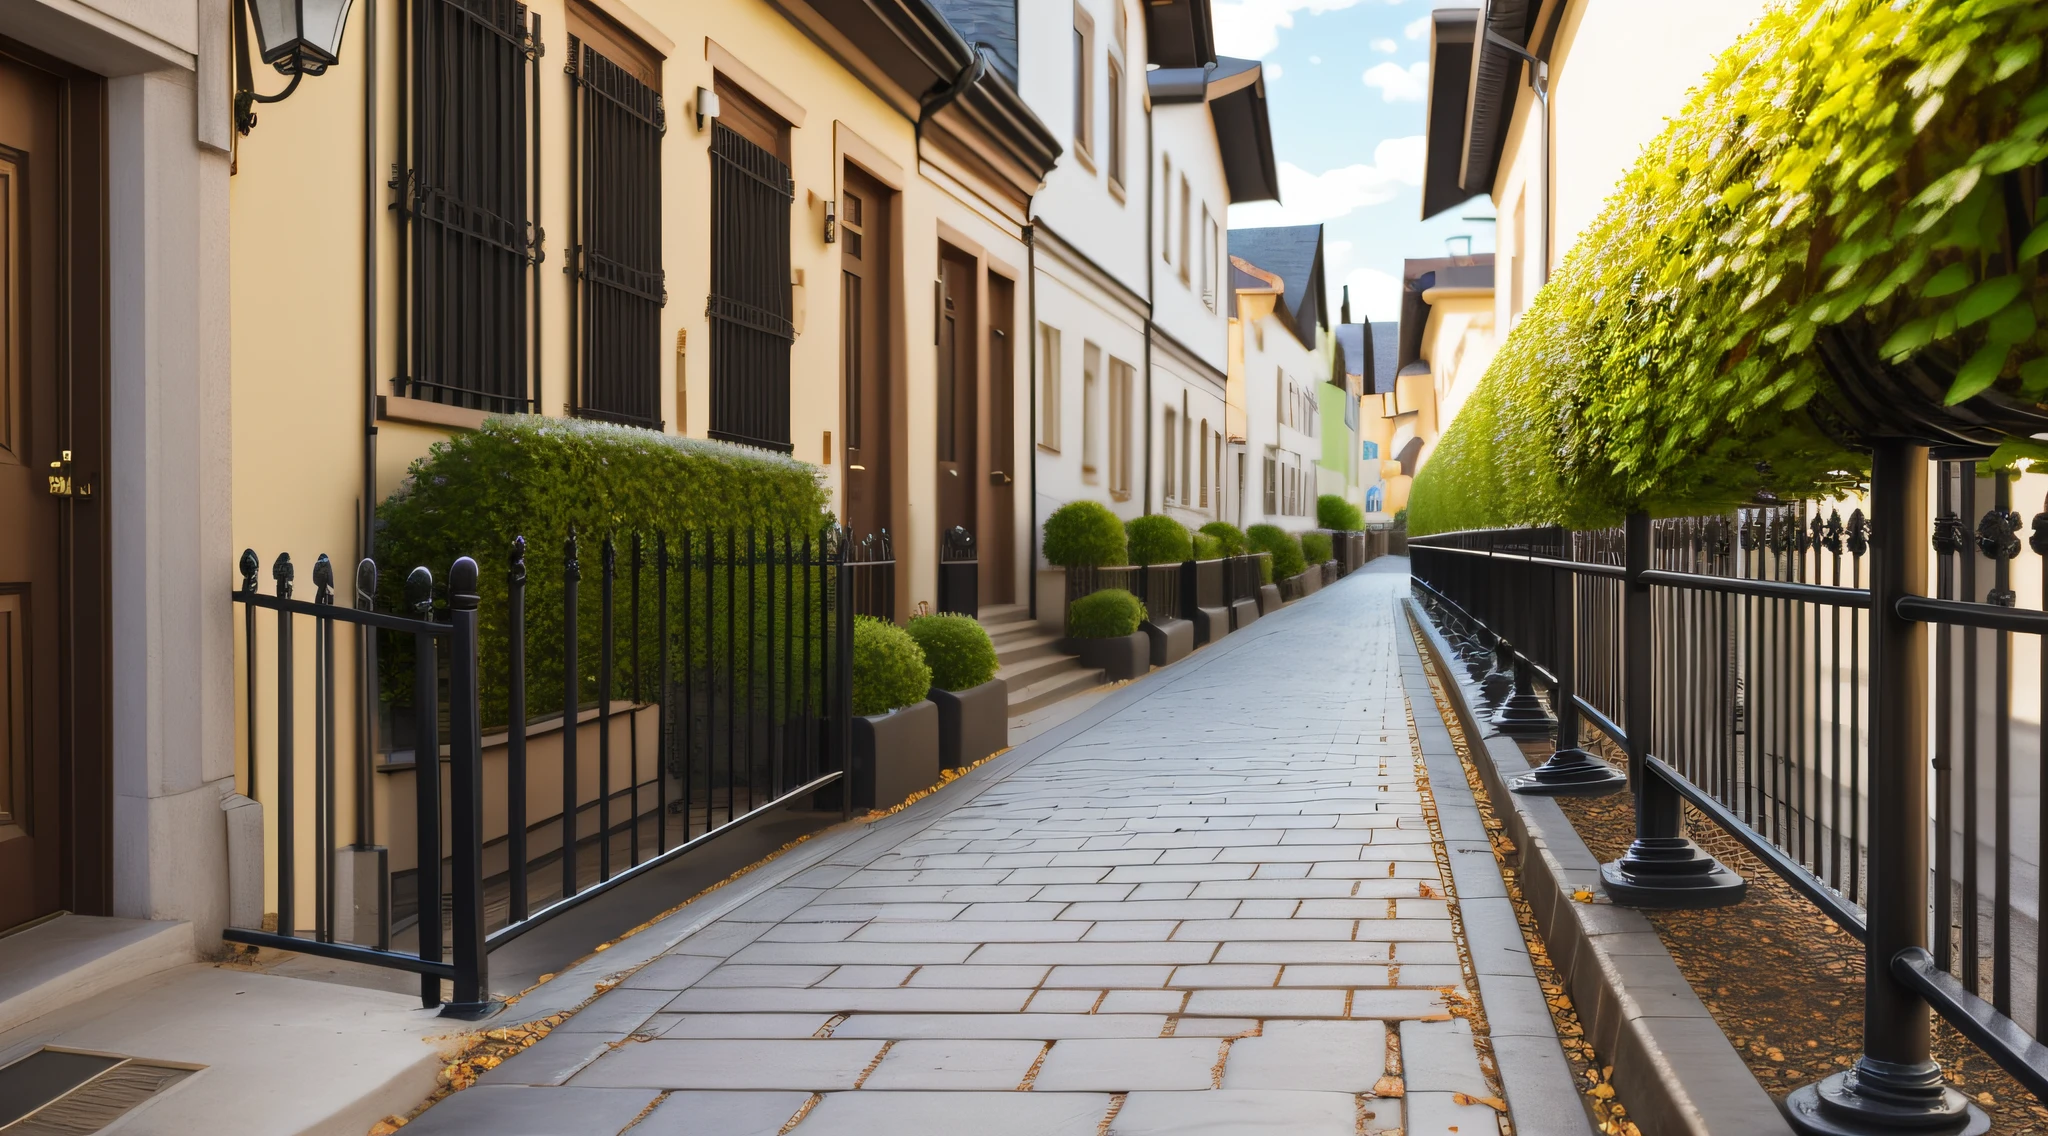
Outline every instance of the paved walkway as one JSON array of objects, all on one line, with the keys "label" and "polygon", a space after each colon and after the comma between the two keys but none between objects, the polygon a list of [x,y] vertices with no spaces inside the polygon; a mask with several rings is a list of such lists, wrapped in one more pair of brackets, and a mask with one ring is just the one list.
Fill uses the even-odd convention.
[{"label": "paved walkway", "polygon": [[[1048,745],[1022,748],[895,817],[696,931],[517,1057],[414,1121],[410,1133],[632,1134],[1082,1136],[1275,1132],[1311,1136],[1402,1130],[1409,1136],[1494,1133],[1505,1127],[1467,1015],[1474,994],[1448,905],[1445,845],[1434,840],[1406,693],[1420,678],[1395,598],[1406,584],[1405,560],[1354,576],[1133,687]],[[1498,873],[1485,855],[1493,883],[1486,942],[1505,943]],[[1442,804],[1470,813],[1465,787],[1437,777]],[[1518,935],[1492,952],[1527,972]]]}]

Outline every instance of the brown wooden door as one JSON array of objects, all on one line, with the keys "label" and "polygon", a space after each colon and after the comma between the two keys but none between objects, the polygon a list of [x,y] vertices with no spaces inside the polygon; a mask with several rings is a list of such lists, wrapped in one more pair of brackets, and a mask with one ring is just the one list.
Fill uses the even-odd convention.
[{"label": "brown wooden door", "polygon": [[936,418],[938,519],[941,533],[957,526],[966,528],[979,541],[982,535],[978,519],[977,452],[979,370],[977,362],[979,336],[975,290],[975,262],[950,251],[942,251],[939,268],[938,373]]},{"label": "brown wooden door", "polygon": [[58,904],[58,667],[59,499],[49,492],[49,463],[61,457],[57,443],[58,233],[53,207],[58,199],[59,84],[55,77],[0,58],[0,928],[54,911]]},{"label": "brown wooden door", "polygon": [[839,212],[842,279],[841,301],[845,522],[857,540],[891,527],[893,438],[888,314],[891,306],[889,204],[884,187],[851,164],[845,168]]},{"label": "brown wooden door", "polygon": [[996,605],[1016,602],[1014,550],[1015,502],[1019,472],[1016,468],[1014,367],[1016,350],[1013,337],[1014,284],[1001,276],[988,276],[989,303],[987,429],[988,470],[985,488],[984,531],[977,533],[979,560],[979,590],[983,604]]},{"label": "brown wooden door", "polygon": [[104,332],[103,315],[104,85],[0,39],[0,930],[63,909],[98,913],[108,905],[106,818],[108,803],[104,743],[104,537],[100,467],[104,452]]}]

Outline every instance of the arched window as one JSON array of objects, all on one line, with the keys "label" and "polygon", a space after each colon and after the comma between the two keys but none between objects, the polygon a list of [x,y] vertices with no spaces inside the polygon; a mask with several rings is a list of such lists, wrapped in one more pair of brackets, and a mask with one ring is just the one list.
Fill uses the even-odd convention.
[{"label": "arched window", "polygon": [[[1366,512],[1378,512],[1383,510],[1383,493],[1380,486],[1368,487],[1365,499]],[[1373,443],[1367,442],[1367,447],[1372,447]]]}]

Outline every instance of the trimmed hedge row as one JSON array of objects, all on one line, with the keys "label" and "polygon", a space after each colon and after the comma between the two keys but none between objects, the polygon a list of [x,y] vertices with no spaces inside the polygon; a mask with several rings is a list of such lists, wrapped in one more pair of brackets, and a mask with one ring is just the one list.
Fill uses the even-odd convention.
[{"label": "trimmed hedge row", "polygon": [[[1888,360],[1919,354],[1956,369],[1950,404],[1991,389],[2035,403],[2048,399],[2048,295],[2040,276],[2048,225],[2029,221],[2021,171],[2048,159],[2048,5],[2002,0],[1799,0],[1772,11],[1719,59],[1683,111],[1648,147],[1525,313],[1412,486],[1415,533],[1515,524],[1608,525],[1635,508],[1662,515],[1724,510],[1767,494],[1783,499],[1825,494],[1861,481],[1868,460],[1819,424],[1836,392],[1813,343],[1829,327],[1867,337]],[[2002,456],[2048,456],[2017,444]]]},{"label": "trimmed hedge row", "polygon": [[1276,579],[1290,579],[1305,570],[1306,562],[1301,539],[1271,524],[1256,524],[1245,530],[1250,552],[1265,552],[1270,554],[1271,576],[1266,582]]}]

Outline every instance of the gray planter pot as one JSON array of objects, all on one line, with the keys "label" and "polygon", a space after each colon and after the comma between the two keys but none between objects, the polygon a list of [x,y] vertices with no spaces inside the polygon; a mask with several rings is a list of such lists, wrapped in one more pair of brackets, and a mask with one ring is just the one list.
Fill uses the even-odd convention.
[{"label": "gray planter pot", "polygon": [[920,701],[912,706],[876,716],[856,716],[851,719],[853,805],[858,809],[888,808],[907,799],[910,794],[928,788],[939,779],[939,712],[931,701]]},{"label": "gray planter pot", "polygon": [[991,680],[956,693],[932,688],[928,696],[938,714],[939,762],[941,768],[957,768],[978,760],[1008,746],[1009,711],[1007,685],[1001,678]]},{"label": "gray planter pot", "polygon": [[1192,623],[1194,630],[1194,639],[1197,646],[1215,642],[1232,630],[1231,608],[1227,605],[1212,607],[1196,607],[1192,613]]},{"label": "gray planter pot", "polygon": [[1174,618],[1141,622],[1140,632],[1148,637],[1150,665],[1165,666],[1184,658],[1194,650],[1196,638],[1195,626],[1191,621]]},{"label": "gray planter pot", "polygon": [[1344,575],[1345,571],[1342,564],[1336,559],[1327,560],[1322,566],[1323,570],[1323,580],[1325,584],[1334,583]]},{"label": "gray planter pot", "polygon": [[1230,618],[1232,629],[1243,630],[1258,619],[1262,613],[1260,603],[1252,599],[1241,599],[1230,604]]},{"label": "gray planter pot", "polygon": [[1109,680],[1115,681],[1140,677],[1149,671],[1151,650],[1149,637],[1141,630],[1128,636],[1108,638],[1071,638],[1064,641],[1066,649],[1078,655],[1084,666],[1103,670]]},{"label": "gray planter pot", "polygon": [[1269,583],[1261,586],[1258,598],[1258,603],[1261,615],[1269,614],[1279,608],[1283,602],[1279,586]]}]

